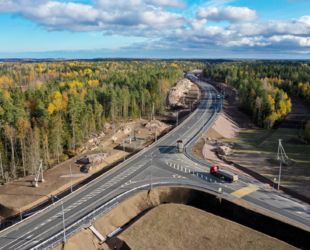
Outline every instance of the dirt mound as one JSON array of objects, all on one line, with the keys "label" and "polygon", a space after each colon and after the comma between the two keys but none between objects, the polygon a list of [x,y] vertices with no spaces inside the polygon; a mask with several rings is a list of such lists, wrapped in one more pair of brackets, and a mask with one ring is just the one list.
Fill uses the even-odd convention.
[{"label": "dirt mound", "polygon": [[55,249],[87,249],[91,250],[100,249],[208,249],[295,249],[295,248],[281,241],[242,225],[193,207],[181,204],[187,203],[195,197],[200,202],[201,198],[197,192],[192,190],[179,188],[158,188],[151,191],[144,191],[137,194],[125,201],[119,204],[104,216],[96,220],[93,224],[97,231],[104,237],[120,227],[124,229],[122,233],[113,238],[107,238],[107,242],[100,244],[99,240],[94,237],[89,229],[83,230],[67,240],[66,244],[63,248],[59,246]]},{"label": "dirt mound", "polygon": [[231,221],[225,219],[206,212],[199,209],[179,204],[166,204],[156,207],[150,211],[121,234],[119,238],[125,241],[131,249],[176,249],[180,250],[184,249],[239,249],[291,249],[295,248],[283,242],[259,232]]},{"label": "dirt mound", "polygon": [[240,130],[237,124],[236,124],[226,115],[222,113],[218,116],[218,117],[213,126],[212,127],[216,132],[226,138],[235,138]]},{"label": "dirt mound", "polygon": [[160,131],[164,130],[169,127],[164,123],[160,121],[156,120],[151,120],[153,121],[148,122],[145,124],[145,128],[149,129],[150,130],[154,130],[156,129]]},{"label": "dirt mound", "polygon": [[181,79],[183,80],[178,81],[175,86],[170,89],[168,96],[168,104],[172,107],[185,107],[184,104],[184,100],[182,100],[185,95],[187,95],[193,87],[194,85],[190,80],[186,79]]}]

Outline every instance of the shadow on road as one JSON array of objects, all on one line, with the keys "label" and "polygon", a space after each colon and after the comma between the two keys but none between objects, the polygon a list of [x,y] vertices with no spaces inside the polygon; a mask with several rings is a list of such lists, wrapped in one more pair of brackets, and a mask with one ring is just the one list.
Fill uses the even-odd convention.
[{"label": "shadow on road", "polygon": [[176,152],[176,146],[160,146],[158,147],[160,152],[160,153],[165,154],[175,154]]}]

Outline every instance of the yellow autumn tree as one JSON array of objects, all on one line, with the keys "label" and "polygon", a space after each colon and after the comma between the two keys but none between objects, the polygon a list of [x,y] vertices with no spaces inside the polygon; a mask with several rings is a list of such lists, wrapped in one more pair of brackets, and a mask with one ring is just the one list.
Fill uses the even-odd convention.
[{"label": "yellow autumn tree", "polygon": [[267,102],[269,107],[272,112],[275,110],[275,101],[273,97],[269,94],[267,97]]},{"label": "yellow autumn tree", "polygon": [[88,80],[87,84],[92,87],[97,87],[99,85],[99,81],[97,80]]},{"label": "yellow autumn tree", "polygon": [[3,75],[4,76],[0,76],[0,88],[7,88],[12,86],[13,85],[13,81],[12,78],[11,78],[7,76]]},{"label": "yellow autumn tree", "polygon": [[48,106],[48,110],[47,108],[49,114],[53,114],[53,113],[58,111],[65,110],[66,106],[66,102],[62,94],[58,91],[56,91],[52,93],[51,101]]},{"label": "yellow autumn tree", "polygon": [[276,120],[277,122],[278,118],[278,114],[276,112],[272,112],[270,115],[265,118],[264,122],[266,127],[269,128],[273,127],[273,126]]}]

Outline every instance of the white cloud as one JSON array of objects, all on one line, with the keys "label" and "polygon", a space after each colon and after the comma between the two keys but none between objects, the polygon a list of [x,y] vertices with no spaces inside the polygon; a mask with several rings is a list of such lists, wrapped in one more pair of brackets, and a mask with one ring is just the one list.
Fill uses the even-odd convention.
[{"label": "white cloud", "polygon": [[[236,48],[242,50],[253,49],[257,50],[270,49],[298,51],[310,50],[310,16],[303,16],[299,18],[290,20],[262,21],[258,19],[256,11],[245,7],[225,7],[221,5],[202,7],[198,9],[196,17],[186,17],[171,11],[170,7],[176,7],[181,8],[185,6],[184,2],[180,0],[94,0],[92,4],[85,4],[71,1],[49,0],[0,0],[0,12],[14,13],[37,23],[51,30],[90,31],[99,31],[105,34],[114,34],[126,36],[138,36],[148,38],[147,48],[174,48],[187,49],[191,48],[208,49]],[[210,21],[229,21],[229,24],[213,25]]]},{"label": "white cloud", "polygon": [[250,9],[246,7],[237,7],[229,6],[222,8],[221,8],[213,6],[212,7],[208,7],[204,8],[204,7],[198,9],[197,16],[200,18],[205,18],[210,20],[219,22],[220,21],[238,22],[243,21],[251,21],[257,18],[257,15],[255,10]]},{"label": "white cloud", "polygon": [[303,16],[298,19],[299,22],[304,24],[308,26],[309,28],[310,26],[310,16]]},{"label": "white cloud", "polygon": [[191,21],[190,19],[190,24],[192,28],[192,29],[196,30],[200,30],[204,28],[207,22],[207,20],[205,19],[192,19]]},{"label": "white cloud", "polygon": [[233,31],[238,32],[243,35],[249,36],[262,35],[267,36],[271,36],[276,34],[281,35],[290,34],[304,36],[309,36],[310,32],[310,24],[307,23],[307,20],[310,20],[310,17],[304,16],[295,20],[288,20],[284,21],[282,20],[262,22],[252,22],[240,23],[234,24],[229,26],[229,29]]},{"label": "white cloud", "polygon": [[45,0],[41,1],[37,0],[32,1],[28,0],[3,0],[0,4],[0,11],[5,12],[13,12],[32,20],[46,27],[50,30],[93,31],[102,31],[106,33],[129,33],[131,32],[136,35],[142,34],[146,29],[148,34],[151,29],[155,31],[163,28],[167,29],[181,27],[184,23],[184,18],[179,14],[174,13],[164,10],[168,6],[179,7],[184,6],[183,2],[179,0],[149,0],[145,1],[141,0],[120,0],[116,1],[104,0],[97,0],[94,5],[70,2],[62,2],[54,0]]},{"label": "white cloud", "polygon": [[200,25],[196,19],[192,20],[190,29],[186,28],[180,29],[176,32],[164,38],[164,43],[168,44],[173,41],[169,46],[178,46],[181,48],[196,48],[215,51],[214,50],[226,48],[227,49],[237,49],[240,51],[254,50],[259,52],[266,51],[276,51],[276,53],[292,51],[305,51],[310,49],[310,32],[308,22],[307,24],[308,17],[301,17],[301,18],[283,21],[272,21],[262,22],[258,21],[254,22],[236,23],[226,26],[211,26],[205,24],[206,19],[202,19],[204,24]]},{"label": "white cloud", "polygon": [[281,35],[274,35],[276,36],[271,36],[268,40],[271,42],[276,43],[280,43],[288,45],[297,45],[301,47],[310,47],[310,37],[303,37],[291,35],[285,35],[279,36]]}]

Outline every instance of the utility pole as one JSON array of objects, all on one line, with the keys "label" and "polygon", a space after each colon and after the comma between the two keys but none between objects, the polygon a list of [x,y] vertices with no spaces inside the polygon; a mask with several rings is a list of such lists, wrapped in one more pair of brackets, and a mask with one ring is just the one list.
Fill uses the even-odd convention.
[{"label": "utility pole", "polygon": [[124,154],[123,161],[125,161],[126,157],[125,152],[126,154],[125,147],[125,139],[123,139],[123,148]]},{"label": "utility pole", "polygon": [[280,162],[278,178],[278,182],[277,189],[278,190],[280,189],[281,175],[282,167],[282,163],[286,163],[285,162],[288,158],[282,145],[282,139],[279,139],[278,148],[277,156],[277,160],[281,161]]},{"label": "utility pole", "polygon": [[157,140],[157,127],[155,127],[154,137],[155,143]]},{"label": "utility pole", "polygon": [[43,164],[42,166],[43,162],[41,158],[40,163],[40,164],[36,173],[35,174],[34,182],[33,183],[34,187],[38,187],[38,183],[39,181],[43,183],[44,182],[45,182],[43,174]]},{"label": "utility pole", "polygon": [[177,111],[176,120],[176,126],[178,126],[179,115],[179,111]]},{"label": "utility pole", "polygon": [[152,103],[152,115],[151,120],[154,120],[155,118],[155,110],[154,103]]},{"label": "utility pole", "polygon": [[61,201],[62,213],[63,228],[63,234],[64,244],[66,241],[66,230],[65,223],[64,210],[63,201]]}]

